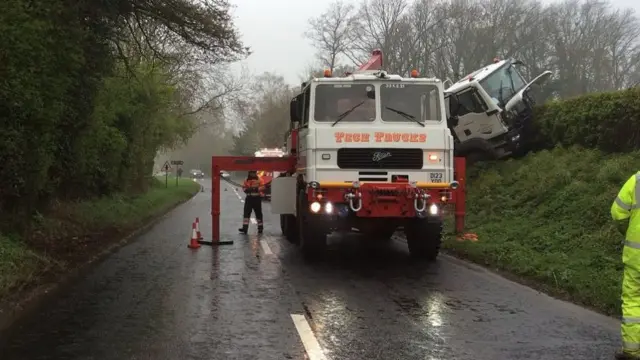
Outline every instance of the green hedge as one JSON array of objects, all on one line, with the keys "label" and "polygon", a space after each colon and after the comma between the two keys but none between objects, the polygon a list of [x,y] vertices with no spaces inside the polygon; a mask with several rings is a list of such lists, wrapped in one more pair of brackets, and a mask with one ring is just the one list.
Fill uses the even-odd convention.
[{"label": "green hedge", "polygon": [[608,153],[628,152],[640,149],[640,89],[636,88],[617,92],[595,93],[564,100],[552,101],[536,108],[534,114],[533,149],[551,148],[559,145],[566,146],[578,145],[587,148],[598,149]]}]

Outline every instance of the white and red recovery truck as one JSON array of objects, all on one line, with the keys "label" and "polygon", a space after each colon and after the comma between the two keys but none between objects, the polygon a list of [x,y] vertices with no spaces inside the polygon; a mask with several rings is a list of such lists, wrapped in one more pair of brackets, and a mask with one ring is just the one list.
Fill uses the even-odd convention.
[{"label": "white and red recovery truck", "polygon": [[389,239],[398,228],[404,229],[411,256],[434,261],[439,252],[443,234],[443,218],[448,208],[455,208],[456,231],[462,233],[464,226],[465,202],[465,158],[454,158],[454,140],[447,123],[446,113],[456,114],[458,105],[455,95],[449,99],[449,111],[445,111],[443,82],[434,78],[420,78],[414,69],[409,78],[388,74],[382,70],[383,53],[374,49],[371,59],[352,74],[334,78],[327,70],[322,78],[315,78],[303,83],[300,94],[292,99],[290,108],[291,126],[286,138],[286,157],[212,157],[212,189],[213,244],[222,244],[219,238],[220,194],[220,171],[254,170],[281,171],[280,176],[271,181],[271,205],[273,213],[280,214],[282,231],[288,240],[299,245],[306,258],[322,254],[326,246],[327,235],[335,231],[359,231],[372,238]]},{"label": "white and red recovery truck", "polygon": [[[263,181],[265,185],[264,193],[260,193],[263,200],[271,200],[271,182],[273,178],[279,176],[279,172],[275,171],[269,171],[259,170],[257,174]],[[280,148],[262,148],[254,153],[254,156],[259,157],[283,157],[288,154]]]}]

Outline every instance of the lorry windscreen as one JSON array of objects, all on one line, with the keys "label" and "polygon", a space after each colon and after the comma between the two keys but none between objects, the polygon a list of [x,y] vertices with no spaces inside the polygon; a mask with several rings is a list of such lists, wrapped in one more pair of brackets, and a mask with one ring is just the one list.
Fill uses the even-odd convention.
[{"label": "lorry windscreen", "polygon": [[489,96],[501,106],[503,106],[520,90],[526,85],[526,83],[515,67],[510,64],[506,64],[479,82]]},{"label": "lorry windscreen", "polygon": [[[375,98],[375,88],[373,84],[351,83],[345,83],[343,84],[320,84],[315,87],[315,95],[314,120],[322,122],[334,122],[343,114],[352,109],[354,109],[340,121],[343,122],[349,122],[374,121],[376,117]],[[359,103],[361,105],[356,107]]]},{"label": "lorry windscreen", "polygon": [[421,123],[428,121],[440,122],[442,118],[440,98],[441,92],[437,86],[430,84],[415,84],[391,83],[391,84],[381,84],[380,96],[382,116],[382,121],[399,122],[404,122],[417,121]]}]

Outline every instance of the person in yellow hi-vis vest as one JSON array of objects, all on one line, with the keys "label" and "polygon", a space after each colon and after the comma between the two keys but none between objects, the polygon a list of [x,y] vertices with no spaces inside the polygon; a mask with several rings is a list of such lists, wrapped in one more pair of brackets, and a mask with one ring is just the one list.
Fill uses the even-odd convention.
[{"label": "person in yellow hi-vis vest", "polygon": [[616,360],[640,360],[640,210],[640,188],[638,184],[640,180],[640,171],[628,179],[621,189],[611,208],[611,215],[618,224],[618,229],[625,234],[625,238],[622,259],[624,265],[622,287],[622,318],[621,331],[623,347],[622,352],[616,354]]}]

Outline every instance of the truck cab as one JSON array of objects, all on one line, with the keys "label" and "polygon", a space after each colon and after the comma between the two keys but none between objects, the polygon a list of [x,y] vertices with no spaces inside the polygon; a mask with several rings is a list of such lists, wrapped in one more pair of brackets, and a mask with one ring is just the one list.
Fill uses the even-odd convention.
[{"label": "truck cab", "polygon": [[293,103],[301,105],[298,132],[298,167],[304,170],[304,179],[321,182],[325,181],[398,182],[453,182],[453,137],[446,125],[442,82],[436,79],[403,78],[396,75],[377,75],[367,73],[335,78],[331,77],[314,79],[304,86],[303,91]]},{"label": "truck cab", "polygon": [[538,100],[535,91],[550,78],[552,72],[546,71],[527,83],[516,67],[523,64],[515,59],[502,60],[494,59],[494,63],[471,73],[446,89],[445,102],[457,95],[458,111],[454,114],[447,114],[456,118],[455,122],[449,124],[456,142],[456,156],[466,157],[468,162],[500,159],[526,152],[527,137],[532,118],[533,108]]},{"label": "truck cab", "polygon": [[299,241],[305,254],[314,254],[326,244],[326,235],[334,231],[347,232],[355,229],[371,238],[389,238],[399,227],[405,231],[410,251],[413,255],[434,259],[440,248],[444,209],[453,199],[458,182],[454,178],[454,139],[449,128],[446,114],[457,112],[457,95],[450,98],[448,112],[445,107],[443,82],[434,78],[420,78],[414,70],[411,77],[388,74],[381,70],[361,70],[353,74],[334,78],[328,71],[323,78],[314,78],[302,84],[300,94],[293,99],[290,107],[292,130],[287,140],[287,149],[296,154],[296,173],[274,179],[272,189],[272,212],[281,215],[282,230],[291,241]]}]

